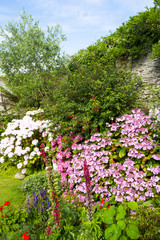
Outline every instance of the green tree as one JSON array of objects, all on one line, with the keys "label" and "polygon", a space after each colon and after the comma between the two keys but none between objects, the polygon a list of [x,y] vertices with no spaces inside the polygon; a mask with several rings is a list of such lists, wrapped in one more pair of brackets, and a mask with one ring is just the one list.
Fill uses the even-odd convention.
[{"label": "green tree", "polygon": [[[63,67],[63,57],[61,57],[61,52],[60,45],[61,41],[65,40],[65,37],[62,33],[61,27],[58,24],[54,27],[48,27],[46,32],[40,29],[38,21],[34,22],[32,16],[26,14],[24,9],[20,16],[20,21],[16,22],[8,22],[4,27],[0,26],[0,36],[2,36],[3,40],[0,44],[0,67],[2,72],[5,76],[5,82],[11,89],[21,100],[24,105],[29,105],[38,106],[40,103],[40,99],[44,92],[48,88],[53,87],[53,73],[54,71]],[[49,78],[44,77],[45,72]]]}]

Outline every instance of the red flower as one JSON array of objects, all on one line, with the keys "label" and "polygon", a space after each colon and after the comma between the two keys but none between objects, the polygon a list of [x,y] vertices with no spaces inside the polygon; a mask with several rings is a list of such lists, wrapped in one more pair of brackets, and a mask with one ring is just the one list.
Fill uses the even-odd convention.
[{"label": "red flower", "polygon": [[0,216],[3,217],[3,215]]},{"label": "red flower", "polygon": [[101,204],[100,207],[101,210],[103,208]]},{"label": "red flower", "polygon": [[97,107],[93,109],[95,109],[95,110],[99,111],[99,108]]},{"label": "red flower", "polygon": [[109,206],[106,208],[109,209],[111,207]]},{"label": "red flower", "polygon": [[5,202],[4,206],[7,206],[11,204],[8,200],[7,202]]},{"label": "red flower", "polygon": [[26,233],[27,235],[27,231],[25,231],[22,236],[23,238],[24,236],[24,240],[28,240],[29,238],[29,232],[27,236]]},{"label": "red flower", "polygon": [[104,227],[106,227],[107,226],[104,222]]},{"label": "red flower", "polygon": [[95,98],[92,98],[92,100],[95,100]]},{"label": "red flower", "polygon": [[82,220],[79,221],[82,223]]},{"label": "red flower", "polygon": [[52,232],[50,227],[48,225],[47,228],[47,232],[46,230],[47,235],[54,233]]},{"label": "red flower", "polygon": [[99,201],[103,204],[104,202],[104,198],[101,199],[103,200]]},{"label": "red flower", "polygon": [[1,212],[3,210],[3,206],[1,206],[0,209]]}]

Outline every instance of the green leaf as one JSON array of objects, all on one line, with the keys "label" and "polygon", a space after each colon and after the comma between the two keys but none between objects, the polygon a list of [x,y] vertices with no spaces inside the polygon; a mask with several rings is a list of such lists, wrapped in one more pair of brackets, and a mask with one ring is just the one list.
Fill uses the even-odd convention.
[{"label": "green leaf", "polygon": [[130,224],[126,230],[127,235],[132,239],[138,239],[140,235],[139,230],[137,226],[133,224]]},{"label": "green leaf", "polygon": [[116,217],[117,222],[119,220],[120,220],[124,219],[126,214],[126,212],[123,206],[121,204],[118,208],[118,213]]},{"label": "green leaf", "polygon": [[125,149],[121,149],[119,153],[119,157],[121,158],[125,156],[126,154],[126,150]]},{"label": "green leaf", "polygon": [[127,240],[127,237],[123,235],[122,235],[119,240]]},{"label": "green leaf", "polygon": [[115,206],[111,206],[109,209],[105,209],[104,214],[103,212],[102,218],[103,222],[107,224],[112,224],[113,222],[113,218],[115,214]]},{"label": "green leaf", "polygon": [[132,202],[128,202],[128,207],[133,210],[137,210],[138,208],[138,204],[134,201],[130,201]]},{"label": "green leaf", "polygon": [[118,221],[117,222],[118,227],[119,226],[121,230],[125,230],[124,229],[126,225],[124,221],[122,220]]},{"label": "green leaf", "polygon": [[146,202],[143,204],[145,207],[148,207],[152,204],[150,202]]},{"label": "green leaf", "polygon": [[117,224],[113,224],[105,230],[105,239],[112,240],[118,240],[121,234],[121,230],[119,226]]}]

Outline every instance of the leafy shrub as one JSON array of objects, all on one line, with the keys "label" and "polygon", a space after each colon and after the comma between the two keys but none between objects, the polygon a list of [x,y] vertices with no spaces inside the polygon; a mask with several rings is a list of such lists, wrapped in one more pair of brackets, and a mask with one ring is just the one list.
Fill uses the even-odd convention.
[{"label": "leafy shrub", "polygon": [[146,54],[151,50],[153,46],[153,58],[158,57],[159,53],[159,44],[160,32],[159,34],[160,26],[160,20],[159,22],[160,16],[160,8],[157,6],[160,5],[155,3],[155,6],[151,8],[146,8],[146,11],[138,13],[138,14],[132,17],[130,17],[130,19],[124,23],[112,34],[110,36],[104,37],[102,41],[104,41],[108,47],[108,48],[112,49],[113,48],[118,57],[122,56],[124,59],[131,58],[136,58],[142,54]]},{"label": "leafy shrub", "polygon": [[150,207],[142,205],[143,206],[139,206],[138,210],[134,216],[134,219],[139,222],[139,227],[140,235],[139,239],[142,240],[148,240],[153,239],[151,240],[156,240],[160,239],[160,224],[159,220],[160,216],[159,208],[157,208],[157,209],[150,206]]},{"label": "leafy shrub", "polygon": [[[53,123],[61,126],[61,133],[67,132],[65,133],[69,134],[71,130],[82,134],[88,137],[92,134],[98,131],[104,131],[106,122],[107,121],[111,122],[114,118],[124,113],[137,106],[136,100],[138,99],[138,90],[141,85],[141,81],[139,77],[127,72],[120,70],[115,64],[116,60],[114,55],[110,53],[106,45],[101,43],[101,46],[91,46],[86,49],[88,50],[81,51],[76,55],[73,56],[69,64],[69,70],[67,75],[59,80],[59,85],[53,93],[53,103],[55,103],[51,108]],[[46,109],[44,104],[44,109]]]},{"label": "leafy shrub", "polygon": [[[68,181],[69,186],[82,202],[86,202],[83,162],[86,159],[89,168],[94,198],[94,202],[97,202],[101,196],[101,198],[105,197],[107,202],[113,194],[117,202],[137,200],[138,201],[153,198],[160,191],[159,180],[160,167],[158,162],[160,159],[159,151],[157,148],[157,144],[156,140],[159,132],[158,127],[156,130],[156,124],[151,119],[151,118],[139,109],[132,110],[132,114],[126,114],[123,116],[116,119],[115,123],[107,124],[106,130],[103,134],[97,133],[93,135],[82,143],[78,143],[72,139],[71,146],[71,151],[68,149],[62,151],[63,144],[60,137],[58,142],[61,147],[57,147],[56,141],[51,142],[51,148],[54,153],[54,158],[53,163],[57,162],[57,170],[61,173],[62,183]],[[68,150],[69,155],[66,155]]]},{"label": "leafy shrub", "polygon": [[39,113],[43,112],[43,110],[38,109],[40,110],[32,111],[28,111],[25,116],[21,119],[20,120],[14,119],[13,118],[12,122],[8,123],[7,129],[2,134],[3,139],[1,140],[0,145],[0,162],[3,163],[10,165],[17,166],[18,169],[22,169],[22,173],[26,173],[27,169],[24,167],[28,168],[31,173],[35,170],[41,169],[44,167],[44,163],[41,158],[40,155],[40,149],[41,139],[44,131],[47,131],[49,121],[45,120],[34,120],[32,116]]},{"label": "leafy shrub", "polygon": [[34,194],[34,193],[38,193],[40,188],[44,188],[47,189],[48,183],[46,175],[46,173],[42,173],[40,172],[35,175],[29,176],[28,178],[24,179],[23,184],[20,188],[21,188],[21,190],[24,194],[28,196],[28,195],[30,196]]}]

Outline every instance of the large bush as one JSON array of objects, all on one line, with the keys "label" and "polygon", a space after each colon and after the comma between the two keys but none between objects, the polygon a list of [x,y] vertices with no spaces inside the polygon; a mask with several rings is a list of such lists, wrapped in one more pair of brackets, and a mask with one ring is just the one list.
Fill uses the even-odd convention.
[{"label": "large bush", "polygon": [[[17,166],[18,169],[21,169],[22,173],[26,173],[27,169],[32,171],[44,168],[44,163],[40,155],[40,148],[42,136],[44,136],[44,132],[48,130],[49,125],[49,121],[45,120],[35,120],[34,115],[44,112],[40,109],[34,111],[28,111],[25,116],[21,119],[13,119],[7,126],[6,130],[2,134],[2,139],[0,143],[0,163],[5,164],[5,166],[11,165],[12,166]],[[51,135],[50,138],[51,141]]]},{"label": "large bush", "polygon": [[[53,93],[53,103],[56,103],[51,107],[53,114],[53,119],[54,123],[60,123],[62,132],[66,132],[75,131],[89,136],[97,131],[104,131],[106,121],[111,122],[115,117],[125,113],[137,105],[136,101],[138,98],[138,93],[141,82],[140,78],[128,72],[118,69],[115,64],[115,56],[110,52],[105,44],[101,44],[100,46],[90,46],[87,50],[81,51],[76,55],[72,57],[72,59],[69,64],[69,70],[67,75],[59,80],[59,85]],[[44,109],[46,109],[46,104],[44,104]]]}]

